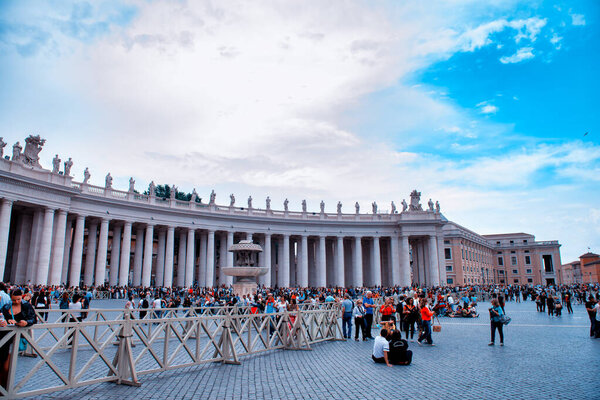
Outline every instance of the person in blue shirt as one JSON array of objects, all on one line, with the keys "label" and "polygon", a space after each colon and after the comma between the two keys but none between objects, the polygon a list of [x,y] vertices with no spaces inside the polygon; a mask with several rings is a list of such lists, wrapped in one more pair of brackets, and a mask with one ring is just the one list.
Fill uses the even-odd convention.
[{"label": "person in blue shirt", "polygon": [[373,339],[371,332],[373,320],[374,301],[372,297],[372,291],[367,291],[365,297],[363,297],[363,303],[366,309],[365,320],[367,339]]},{"label": "person in blue shirt", "polygon": [[488,346],[493,346],[495,341],[495,332],[497,329],[500,339],[500,346],[504,346],[503,325],[501,321],[501,317],[505,314],[499,303],[497,299],[493,299],[491,303],[492,307],[489,309],[490,313],[491,333],[491,341]]},{"label": "person in blue shirt", "polygon": [[350,339],[351,335],[352,325],[352,311],[354,307],[353,303],[350,299],[348,294],[344,294],[344,299],[341,304],[342,308],[342,327],[344,338]]}]

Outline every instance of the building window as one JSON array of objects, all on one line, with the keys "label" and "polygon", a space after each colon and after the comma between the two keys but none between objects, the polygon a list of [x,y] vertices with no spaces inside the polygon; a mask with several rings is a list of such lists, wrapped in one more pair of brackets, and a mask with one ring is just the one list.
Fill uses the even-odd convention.
[{"label": "building window", "polygon": [[525,250],[524,253],[529,254],[530,253],[529,250]]},{"label": "building window", "polygon": [[513,274],[516,274],[514,275],[518,274],[518,270],[517,269],[514,269],[512,270]]},{"label": "building window", "polygon": [[528,278],[527,281],[528,283],[532,283],[533,281],[533,279],[532,278]]},{"label": "building window", "polygon": [[514,283],[519,283],[519,280],[518,279],[514,279]]},{"label": "building window", "polygon": [[501,278],[500,283],[505,283],[505,281],[506,280],[502,279]]},{"label": "building window", "polygon": [[452,265],[447,265],[446,267],[446,271],[448,272],[452,272],[453,268]]},{"label": "building window", "polygon": [[497,241],[496,244],[499,245],[502,243],[499,241]]},{"label": "building window", "polygon": [[524,244],[528,243],[528,241],[529,240],[525,239],[523,241]]},{"label": "building window", "polygon": [[453,278],[447,278],[447,283],[449,284],[453,284]]},{"label": "building window", "polygon": [[511,254],[516,254],[516,251],[511,251]]},{"label": "building window", "polygon": [[462,257],[462,259],[465,259],[464,250],[465,249],[461,249]]},{"label": "building window", "polygon": [[514,241],[512,240],[510,240],[510,244],[514,244]]},{"label": "building window", "polygon": [[499,266],[503,266],[503,259],[502,257],[498,257],[498,264]]},{"label": "building window", "polygon": [[499,273],[500,275],[504,275],[504,271],[502,270],[500,270]]},{"label": "building window", "polygon": [[526,272],[528,274],[532,274],[532,269],[527,269]]},{"label": "building window", "polygon": [[553,269],[552,255],[543,255],[542,257],[543,259],[544,269],[546,273],[550,273],[554,272]]},{"label": "building window", "polygon": [[511,256],[511,265],[517,265],[517,257],[515,256]]},{"label": "building window", "polygon": [[450,248],[446,248],[444,249],[445,253],[445,259],[447,260],[451,260],[452,258],[452,253]]},{"label": "building window", "polygon": [[444,244],[450,244],[450,241],[448,240],[444,240]]},{"label": "building window", "polygon": [[530,265],[531,263],[531,257],[527,255],[526,257],[525,255],[525,263],[526,265]]}]

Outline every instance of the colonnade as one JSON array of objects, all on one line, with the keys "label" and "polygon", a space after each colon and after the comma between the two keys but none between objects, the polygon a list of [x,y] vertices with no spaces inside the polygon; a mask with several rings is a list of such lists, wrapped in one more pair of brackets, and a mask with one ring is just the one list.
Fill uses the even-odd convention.
[{"label": "colonnade", "polygon": [[232,278],[223,274],[222,267],[233,265],[233,255],[226,249],[239,240],[248,239],[260,244],[264,250],[259,256],[259,266],[270,268],[270,272],[259,278],[259,283],[268,286],[375,286],[408,285],[412,283],[437,284],[446,278],[438,263],[443,253],[443,237],[394,234],[357,235],[343,232],[337,234],[317,232],[271,231],[271,227],[257,226],[256,230],[204,226],[200,225],[186,226],[119,219],[109,216],[89,216],[71,213],[63,209],[20,206],[13,211],[13,200],[1,199],[0,216],[0,274],[7,280],[17,283],[85,285],[138,286],[212,286],[232,283]]}]

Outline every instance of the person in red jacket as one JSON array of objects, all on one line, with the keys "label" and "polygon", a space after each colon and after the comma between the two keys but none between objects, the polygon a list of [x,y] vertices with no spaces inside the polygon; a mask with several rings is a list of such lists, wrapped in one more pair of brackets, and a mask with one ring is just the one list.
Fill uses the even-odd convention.
[{"label": "person in red jacket", "polygon": [[432,339],[431,322],[432,317],[434,314],[428,307],[426,299],[421,299],[420,306],[420,310],[422,322],[422,332],[417,341],[421,346],[424,339],[427,344],[434,346]]}]

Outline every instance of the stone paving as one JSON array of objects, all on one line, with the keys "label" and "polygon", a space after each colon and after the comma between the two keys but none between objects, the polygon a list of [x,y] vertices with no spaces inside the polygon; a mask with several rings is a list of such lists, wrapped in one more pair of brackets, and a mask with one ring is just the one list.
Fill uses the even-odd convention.
[{"label": "stone paving", "polygon": [[[599,398],[600,386],[598,363],[600,359],[600,340],[589,339],[589,320],[583,306],[575,305],[575,314],[552,317],[535,311],[535,302],[508,303],[506,309],[513,320],[505,330],[505,346],[488,347],[489,331],[488,303],[480,303],[481,317],[474,319],[442,319],[442,332],[434,334],[435,347],[421,346],[410,342],[410,348],[414,353],[412,366],[388,366],[374,364],[371,359],[372,342],[338,341],[313,345],[313,351],[288,351],[280,350],[242,358],[242,365],[212,364],[142,376],[140,388],[105,383],[46,395],[44,399],[198,399],[340,399],[461,398],[467,399],[494,398],[528,399],[541,398],[589,399]],[[93,307],[116,306],[117,301],[97,301]]]}]

